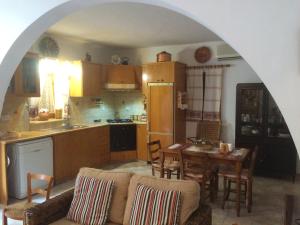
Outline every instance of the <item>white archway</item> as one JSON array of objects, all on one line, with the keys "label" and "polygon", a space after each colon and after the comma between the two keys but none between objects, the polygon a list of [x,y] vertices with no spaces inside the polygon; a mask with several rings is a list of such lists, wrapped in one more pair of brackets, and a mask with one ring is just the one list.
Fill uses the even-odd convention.
[{"label": "white archway", "polygon": [[299,33],[300,27],[300,1],[294,0],[270,0],[248,0],[244,1],[234,0],[219,1],[215,0],[208,1],[202,0],[187,1],[175,0],[127,0],[57,0],[47,1],[42,4],[35,0],[29,0],[19,5],[13,1],[1,1],[0,18],[0,29],[8,32],[1,38],[0,47],[0,109],[2,109],[4,95],[14,70],[21,58],[34,41],[50,26],[65,16],[74,11],[97,4],[120,2],[132,2],[149,4],[164,7],[190,17],[212,30],[237,50],[257,73],[266,85],[277,102],[284,116],[292,134],[298,150],[300,151],[300,103],[296,101],[300,93],[299,85],[300,81]]}]

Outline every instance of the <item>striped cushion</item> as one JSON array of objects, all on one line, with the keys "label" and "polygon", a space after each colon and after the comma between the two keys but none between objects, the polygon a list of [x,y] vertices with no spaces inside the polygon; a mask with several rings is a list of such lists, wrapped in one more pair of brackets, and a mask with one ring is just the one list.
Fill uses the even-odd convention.
[{"label": "striped cushion", "polygon": [[67,217],[69,220],[85,225],[104,225],[106,222],[111,201],[112,195],[112,190],[114,181],[110,180],[109,181],[88,177],[83,176],[79,176],[76,181],[74,196]]},{"label": "striped cushion", "polygon": [[179,221],[179,213],[180,197],[181,193],[178,191],[161,191],[153,188],[138,184],[135,195],[133,205],[131,211],[130,221],[130,225],[177,225]]}]

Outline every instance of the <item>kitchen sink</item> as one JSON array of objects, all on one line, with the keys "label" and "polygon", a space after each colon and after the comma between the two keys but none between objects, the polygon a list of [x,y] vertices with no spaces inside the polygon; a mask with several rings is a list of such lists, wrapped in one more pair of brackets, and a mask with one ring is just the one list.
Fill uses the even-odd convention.
[{"label": "kitchen sink", "polygon": [[76,124],[74,125],[64,126],[56,128],[51,129],[51,130],[56,131],[62,131],[71,130],[83,128],[87,128],[89,126],[85,125],[80,125]]}]

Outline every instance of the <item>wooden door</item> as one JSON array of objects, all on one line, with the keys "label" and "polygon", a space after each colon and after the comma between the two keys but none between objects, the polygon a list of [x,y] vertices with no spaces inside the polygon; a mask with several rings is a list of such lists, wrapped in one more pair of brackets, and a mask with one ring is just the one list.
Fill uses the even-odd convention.
[{"label": "wooden door", "polygon": [[71,163],[73,160],[74,148],[76,144],[72,140],[72,135],[71,133],[67,133],[65,134],[61,134],[55,135],[53,138],[54,154],[54,174],[55,182],[56,184],[61,183],[67,180],[72,179],[75,174],[73,174],[73,169],[71,165]]},{"label": "wooden door", "polygon": [[138,124],[137,127],[137,158],[140,160],[148,161],[147,141],[147,125],[145,124]]},{"label": "wooden door", "polygon": [[174,116],[174,112],[173,108],[174,102],[173,89],[173,85],[169,84],[153,85],[149,84],[149,94],[148,99],[149,103],[148,107],[149,129],[150,132],[154,132],[163,133],[173,134],[174,128],[173,129]]},{"label": "wooden door", "polygon": [[82,64],[83,84],[83,96],[100,96],[103,84],[102,79],[102,66],[99,64],[97,64],[86,62],[83,61]]}]

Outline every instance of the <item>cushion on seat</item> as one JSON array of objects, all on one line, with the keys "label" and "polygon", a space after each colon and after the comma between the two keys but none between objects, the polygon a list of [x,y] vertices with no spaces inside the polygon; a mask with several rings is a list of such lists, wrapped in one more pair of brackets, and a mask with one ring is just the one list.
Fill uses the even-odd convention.
[{"label": "cushion on seat", "polygon": [[6,207],[5,209],[5,213],[6,217],[14,219],[18,219],[21,220],[24,216],[24,211],[27,209],[32,207],[36,205],[38,203],[34,203],[22,202],[20,203],[13,204],[11,205]]},{"label": "cushion on seat", "polygon": [[125,211],[123,225],[130,225],[130,219],[131,211],[133,204],[135,194],[138,184],[142,184],[156,189],[165,191],[172,190],[181,192],[180,205],[180,224],[184,224],[188,219],[191,214],[197,209],[199,205],[200,195],[200,188],[199,184],[194,181],[177,180],[173,180],[153,177],[148,176],[136,175],[131,178],[128,190],[128,198]]},{"label": "cushion on seat", "polygon": [[123,223],[124,213],[125,210],[128,193],[128,188],[132,173],[126,172],[120,172],[106,171],[98,169],[88,168],[81,168],[79,172],[78,176],[84,176],[93,177],[105,180],[113,180],[114,182],[113,194],[109,212],[108,221],[110,221],[117,224],[121,224]]},{"label": "cushion on seat", "polygon": [[[66,219],[67,218],[63,218],[59,220],[54,222],[54,223],[49,224],[51,225],[79,225],[79,224]],[[118,224],[109,222],[107,223],[105,224],[107,225],[120,225],[122,224]]]},{"label": "cushion on seat", "polygon": [[130,221],[130,225],[177,225],[179,217],[180,191],[163,191],[159,190],[146,186],[142,184],[139,184],[136,191],[131,212]]},{"label": "cushion on seat", "polygon": [[67,215],[67,219],[81,224],[88,225],[105,225],[107,219],[111,201],[114,181],[112,180],[107,181],[92,177],[78,176],[76,180],[74,195],[69,211]]}]

